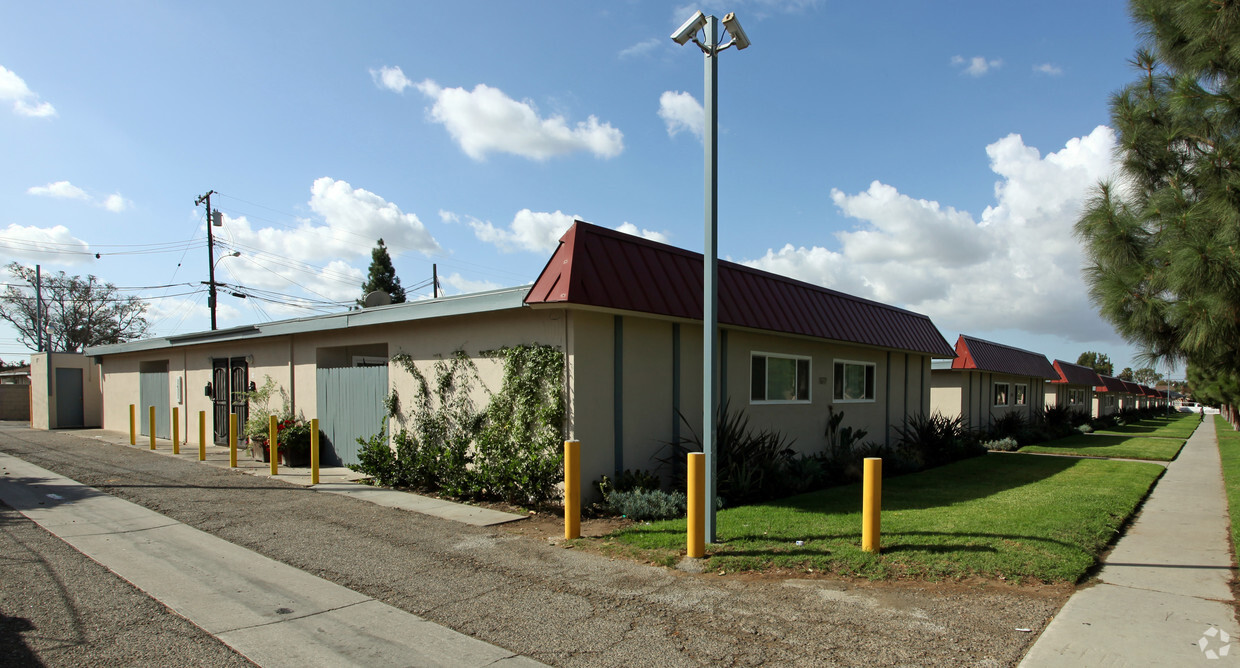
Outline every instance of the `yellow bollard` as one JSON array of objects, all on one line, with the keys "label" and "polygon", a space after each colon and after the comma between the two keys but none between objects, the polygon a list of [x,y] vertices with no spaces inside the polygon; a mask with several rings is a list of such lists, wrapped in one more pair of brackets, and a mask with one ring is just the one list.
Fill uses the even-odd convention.
[{"label": "yellow bollard", "polygon": [[179,417],[179,407],[174,406],[172,409],[172,426],[173,448],[173,454],[179,455],[180,451]]},{"label": "yellow bollard", "polygon": [[566,440],[564,444],[564,473],[565,477],[564,496],[564,533],[565,539],[575,539],[580,537],[581,500],[580,485],[580,442],[576,440]]},{"label": "yellow bollard", "polygon": [[148,425],[150,448],[150,450],[156,450],[156,407],[152,405],[148,410],[149,416]]},{"label": "yellow bollard", "polygon": [[205,411],[199,411],[199,432],[198,436],[199,448],[199,461],[205,461],[206,457],[206,439],[205,416]]},{"label": "yellow bollard", "polygon": [[882,458],[865,458],[863,474],[862,551],[880,553],[881,515]]},{"label": "yellow bollard", "polygon": [[130,445],[136,445],[136,408],[134,404],[129,404],[129,423]]},{"label": "yellow bollard", "polygon": [[277,427],[278,421],[275,415],[269,416],[269,443],[270,465],[270,475],[278,475],[278,431]]},{"label": "yellow bollard", "polygon": [[687,557],[692,558],[704,558],[705,544],[704,518],[705,514],[705,453],[688,453],[687,488]]},{"label": "yellow bollard", "polygon": [[319,469],[320,459],[319,446],[319,427],[318,418],[311,419],[311,449],[310,453],[311,463],[311,484],[315,485],[319,484]]},{"label": "yellow bollard", "polygon": [[230,413],[229,424],[230,467],[235,468],[238,466],[237,455],[238,423],[238,417],[236,413]]}]

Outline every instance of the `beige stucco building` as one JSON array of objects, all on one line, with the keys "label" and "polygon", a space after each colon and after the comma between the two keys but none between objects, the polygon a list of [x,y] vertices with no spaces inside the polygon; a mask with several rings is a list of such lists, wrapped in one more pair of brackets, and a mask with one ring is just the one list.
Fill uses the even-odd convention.
[{"label": "beige stucco building", "polygon": [[967,428],[983,432],[1005,415],[1018,414],[1027,422],[1036,420],[1044,409],[1047,383],[1059,377],[1044,355],[960,334],[955,349],[956,359],[934,363],[932,377],[932,410],[948,417],[963,417]]},{"label": "beige stucco building", "polygon": [[[227,435],[227,415],[248,408],[232,400],[236,391],[271,378],[287,392],[296,412],[320,419],[334,458],[347,463],[356,455],[355,437],[376,434],[384,417],[383,398],[391,393],[413,397],[414,378],[389,359],[407,353],[427,376],[436,360],[462,350],[474,360],[482,384],[495,389],[503,369],[482,352],[520,344],[546,344],[565,352],[566,437],[582,441],[582,475],[587,481],[625,469],[655,469],[668,441],[701,431],[703,396],[701,305],[702,263],[701,255],[579,222],[566,235],[533,286],[371,308],[351,312],[104,346],[87,351],[100,362],[104,428],[127,431],[130,405],[157,405],[156,435],[167,436],[172,407],[179,407],[180,434],[197,434],[200,413],[217,442]],[[867,429],[871,440],[888,443],[905,416],[930,411],[932,361],[954,353],[927,317],[735,264],[720,262],[720,397],[734,409],[744,409],[755,426],[776,429],[795,440],[793,448],[808,453],[821,449],[829,406],[845,413],[844,425]],[[343,374],[348,391],[341,395],[336,376]],[[484,404],[487,394],[479,387],[475,399]]]},{"label": "beige stucco building", "polygon": [[1052,365],[1058,377],[1046,383],[1045,406],[1062,406],[1087,413],[1094,417],[1095,387],[1103,383],[1100,376],[1091,368],[1055,359]]},{"label": "beige stucco building", "polygon": [[77,353],[33,353],[30,358],[29,413],[32,427],[38,429],[97,427],[102,426],[102,388],[100,368],[97,362],[88,356]]}]

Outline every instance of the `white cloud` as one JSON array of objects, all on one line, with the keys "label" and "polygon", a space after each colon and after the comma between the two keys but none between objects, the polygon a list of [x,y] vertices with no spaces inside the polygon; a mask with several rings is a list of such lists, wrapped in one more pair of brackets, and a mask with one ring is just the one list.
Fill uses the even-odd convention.
[{"label": "white cloud", "polygon": [[644,229],[640,229],[635,225],[628,222],[624,222],[615,229],[621,232],[665,244],[669,241],[668,236],[664,233]]},{"label": "white cloud", "polygon": [[464,278],[458,273],[454,273],[450,275],[440,277],[441,287],[441,291],[446,286],[454,289],[457,294],[464,294],[480,292],[499,289],[506,286],[489,281],[481,280],[472,280]]},{"label": "white cloud", "polygon": [[56,181],[43,186],[35,186],[27,189],[27,193],[36,196],[78,200],[90,202],[97,206],[105,209],[114,213],[119,213],[132,207],[133,203],[117,193],[96,200],[83,189],[72,184],[68,181]]},{"label": "white cloud", "polygon": [[523,209],[517,213],[507,229],[498,228],[489,222],[471,220],[470,225],[479,240],[492,244],[506,252],[521,250],[542,253],[549,253],[557,247],[559,239],[578,217],[565,214],[558,210],[552,213],[546,212],[534,212],[529,209]]},{"label": "white cloud", "polygon": [[[489,222],[470,218],[469,224],[479,240],[492,244],[504,252],[525,251],[540,253],[550,253],[558,247],[559,239],[581,216],[564,214],[560,211],[550,212],[535,212],[524,208],[516,214],[511,224],[506,228],[499,228]],[[665,233],[639,228],[631,223],[625,222],[614,229],[624,233],[667,244],[668,238]]]},{"label": "white cloud", "polygon": [[460,223],[460,218],[458,214],[445,210],[439,209],[438,214],[442,222],[447,223]]},{"label": "white cloud", "polygon": [[[402,212],[399,207],[376,194],[329,177],[321,177],[312,184],[309,205],[322,223],[307,220],[292,229],[270,227],[255,228],[246,217],[230,217],[225,211],[224,226],[216,232],[223,240],[239,246],[242,257],[221,263],[220,267],[238,283],[288,293],[297,291],[298,284],[317,294],[311,297],[344,300],[356,298],[366,273],[349,262],[356,261],[368,264],[373,244],[382,237],[393,259],[410,250],[427,254],[442,251],[441,247],[415,214]],[[307,264],[323,268],[318,271]]]},{"label": "white cloud", "polygon": [[14,114],[32,117],[49,117],[57,114],[54,108],[49,102],[39,101],[39,96],[28,88],[24,80],[12,71],[0,65],[0,101],[12,101]]},{"label": "white cloud", "polygon": [[981,56],[977,56],[967,59],[958,55],[951,58],[951,63],[956,66],[963,68],[962,72],[974,77],[980,77],[986,74],[992,69],[997,69],[1002,66],[1003,61],[999,59],[988,59]]},{"label": "white cloud", "polygon": [[402,212],[396,205],[369,191],[359,188],[354,189],[348,182],[322,177],[314,182],[311,189],[312,196],[309,203],[311,209],[322,217],[334,235],[349,233],[371,239],[383,238],[394,256],[405,250],[414,250],[427,254],[440,251],[441,247],[415,214]]},{"label": "white cloud", "polygon": [[995,202],[977,217],[933,201],[911,198],[877,181],[865,191],[851,195],[833,190],[832,199],[841,212],[861,222],[856,229],[835,233],[841,249],[784,246],[746,264],[925,313],[945,332],[981,332],[1005,329],[1059,336],[1075,341],[1113,340],[1115,335],[1091,307],[1081,273],[1083,257],[1072,230],[1092,186],[1113,174],[1114,131],[1102,125],[1086,136],[1072,139],[1059,151],[1043,156],[1014,133],[986,146],[992,170],[1000,177],[995,186]]},{"label": "white cloud", "polygon": [[94,260],[94,256],[86,242],[73,236],[66,227],[59,225],[49,228],[43,228],[11,224],[0,232],[0,251],[15,257],[36,261],[71,265],[86,263]]},{"label": "white cloud", "polygon": [[669,136],[673,137],[681,131],[685,129],[701,139],[704,133],[705,116],[703,107],[690,93],[666,91],[661,94],[658,115],[664,120]]},{"label": "white cloud", "polygon": [[399,66],[395,67],[389,67],[385,66],[377,70],[371,69],[370,72],[373,80],[377,86],[390,90],[397,93],[402,93],[406,88],[416,85],[411,80],[407,78]]},{"label": "white cloud", "polygon": [[476,160],[484,160],[489,153],[501,152],[537,160],[542,160],[579,151],[588,151],[598,157],[611,158],[623,151],[623,134],[608,123],[602,123],[593,115],[571,127],[559,114],[542,119],[531,101],[515,101],[498,89],[479,83],[471,92],[461,88],[445,88],[428,79],[416,85],[419,90],[434,101],[429,113],[431,120],[443,124],[467,155]]},{"label": "white cloud", "polygon": [[122,212],[132,207],[132,201],[128,200],[118,193],[107,196],[102,202],[101,206],[109,211],[116,213]]},{"label": "white cloud", "polygon": [[68,181],[58,181],[42,186],[35,186],[28,188],[27,193],[32,195],[66,199],[90,200],[90,196],[82,189],[73,185]]},{"label": "white cloud", "polygon": [[618,55],[621,58],[625,58],[645,56],[650,54],[664,44],[664,41],[656,38],[651,38],[635,44],[620,51]]},{"label": "white cloud", "polygon": [[1050,76],[1057,76],[1062,74],[1063,70],[1059,67],[1049,62],[1033,66],[1033,72]]}]

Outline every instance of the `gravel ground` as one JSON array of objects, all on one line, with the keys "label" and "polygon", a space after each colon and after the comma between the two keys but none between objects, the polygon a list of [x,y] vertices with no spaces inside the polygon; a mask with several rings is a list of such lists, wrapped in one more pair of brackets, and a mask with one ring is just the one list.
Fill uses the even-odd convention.
[{"label": "gravel ground", "polygon": [[201,629],[171,611],[4,504],[0,502],[0,666],[104,666],[132,665],[194,666],[250,666],[254,665]]},{"label": "gravel ground", "polygon": [[605,558],[494,528],[476,528],[278,482],[68,435],[0,425],[0,450],[441,624],[546,663],[567,666],[829,665],[1014,666],[1066,598],[1066,588],[1020,588],[999,584],[870,583],[808,577],[770,578],[686,573]]}]

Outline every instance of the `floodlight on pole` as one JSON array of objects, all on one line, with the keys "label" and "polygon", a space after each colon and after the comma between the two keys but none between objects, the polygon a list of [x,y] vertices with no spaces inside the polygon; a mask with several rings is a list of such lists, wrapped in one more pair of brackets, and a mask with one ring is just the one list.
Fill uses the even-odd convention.
[{"label": "floodlight on pole", "polygon": [[750,42],[734,13],[728,13],[721,24],[731,38],[727,43],[721,43],[720,19],[698,11],[670,36],[680,46],[691,41],[701,49],[705,57],[704,107],[705,217],[703,317],[703,416],[702,443],[705,456],[705,512],[704,531],[706,543],[716,543],[717,451],[716,442],[719,399],[718,385],[717,250],[717,105],[717,54],[733,45],[739,50],[749,47]]}]

